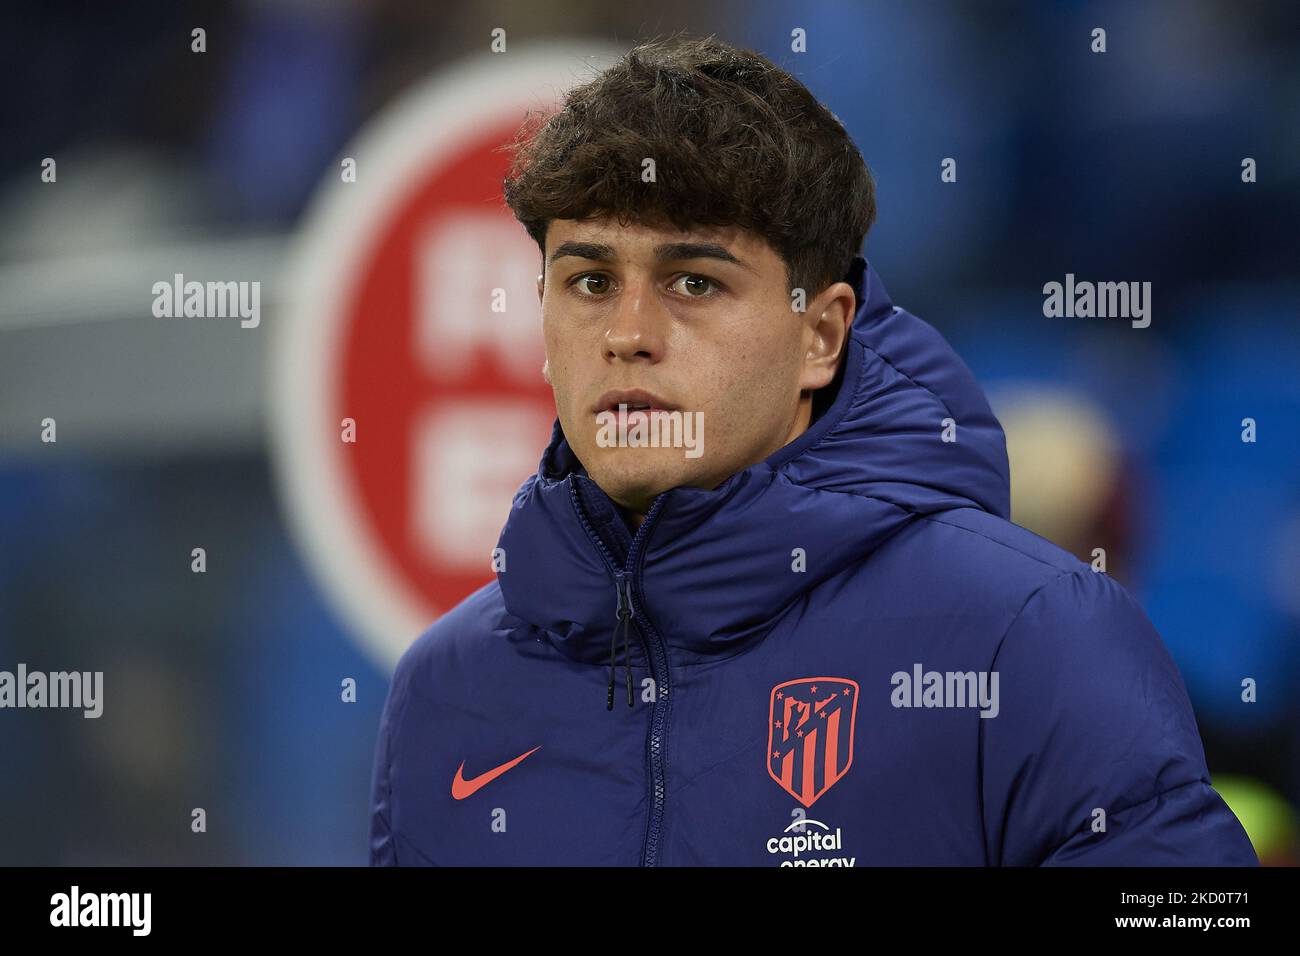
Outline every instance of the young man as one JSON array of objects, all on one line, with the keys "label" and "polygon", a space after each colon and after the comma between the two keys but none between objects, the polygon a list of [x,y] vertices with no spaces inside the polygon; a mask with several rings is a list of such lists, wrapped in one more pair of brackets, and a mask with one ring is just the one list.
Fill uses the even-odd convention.
[{"label": "young man", "polygon": [[1181,678],[1144,613],[1120,584],[1010,521],[1005,437],[971,374],[932,326],[894,305],[859,250],[876,213],[871,175],[840,123],[793,78],[762,57],[708,39],[646,44],[567,98],[564,109],[521,142],[505,198],[541,248],[543,333],[558,419],[538,472],[521,486],[500,537],[498,577],[437,621],[401,658],[386,704],[373,772],[372,864],[825,865],[1245,865],[1258,863],[1242,827],[1211,787],[1196,724]]}]

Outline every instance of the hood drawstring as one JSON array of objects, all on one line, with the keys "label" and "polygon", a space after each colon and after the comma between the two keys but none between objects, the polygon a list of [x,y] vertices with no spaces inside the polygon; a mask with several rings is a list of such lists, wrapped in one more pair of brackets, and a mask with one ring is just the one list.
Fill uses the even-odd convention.
[{"label": "hood drawstring", "polygon": [[623,654],[625,669],[628,707],[633,706],[632,680],[627,635],[631,627],[631,608],[630,585],[621,574],[616,581],[618,599],[617,612],[617,622],[611,637],[610,658],[610,673],[607,691],[607,710],[612,710],[616,677],[616,662],[615,649],[618,636],[621,630],[623,637]]}]

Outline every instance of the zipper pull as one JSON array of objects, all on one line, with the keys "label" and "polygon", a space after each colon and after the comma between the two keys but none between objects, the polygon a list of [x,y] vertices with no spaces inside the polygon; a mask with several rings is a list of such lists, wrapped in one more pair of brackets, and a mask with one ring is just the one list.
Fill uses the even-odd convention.
[{"label": "zipper pull", "polygon": [[631,627],[632,603],[630,578],[623,576],[622,580],[625,597],[621,599],[618,613],[624,629],[623,655],[624,659],[628,707],[633,707],[633,697],[631,671],[628,643],[628,631]]},{"label": "zipper pull", "polygon": [[618,572],[615,577],[617,601],[616,624],[611,637],[609,666],[610,670],[607,688],[607,710],[612,710],[616,675],[616,651],[617,641],[621,630],[625,627],[627,619],[630,615],[630,599],[625,596],[625,577],[622,572]]},{"label": "zipper pull", "polygon": [[621,622],[631,616],[631,604],[630,583],[624,572],[618,572],[616,577],[617,603],[617,619]]},{"label": "zipper pull", "polygon": [[[616,677],[616,646],[620,631],[624,631],[632,614],[631,603],[630,583],[624,572],[616,572],[616,581],[617,606],[616,615],[616,624],[611,638],[610,655],[610,674],[607,689],[607,710],[612,710]],[[629,706],[632,706],[632,696],[630,678],[630,665],[625,659],[625,666],[628,670],[628,696]],[[624,653],[626,658],[626,637],[624,643]]]}]

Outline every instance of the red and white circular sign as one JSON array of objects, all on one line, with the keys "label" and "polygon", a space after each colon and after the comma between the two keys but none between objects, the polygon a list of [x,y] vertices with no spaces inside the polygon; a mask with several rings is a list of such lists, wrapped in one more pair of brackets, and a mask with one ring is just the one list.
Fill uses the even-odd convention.
[{"label": "red and white circular sign", "polygon": [[273,459],[294,534],[328,596],[375,659],[386,667],[439,615],[493,577],[491,555],[517,487],[537,466],[555,416],[553,398],[540,373],[544,358],[535,283],[540,266],[539,250],[505,205],[500,187],[511,157],[502,147],[513,139],[529,110],[552,110],[570,86],[587,80],[619,55],[613,50],[550,45],[543,50],[489,54],[431,78],[382,113],[342,154],[355,161],[355,182],[343,182],[341,165],[318,194],[293,252],[268,364]]}]

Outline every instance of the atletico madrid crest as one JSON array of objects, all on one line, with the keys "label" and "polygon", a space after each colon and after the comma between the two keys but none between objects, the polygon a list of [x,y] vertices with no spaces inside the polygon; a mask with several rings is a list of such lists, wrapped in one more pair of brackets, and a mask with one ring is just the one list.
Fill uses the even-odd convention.
[{"label": "atletico madrid crest", "polygon": [[771,694],[767,764],[770,776],[805,807],[810,807],[848,772],[852,762],[854,727],[859,684],[846,678],[815,677],[787,681],[773,688]]}]

